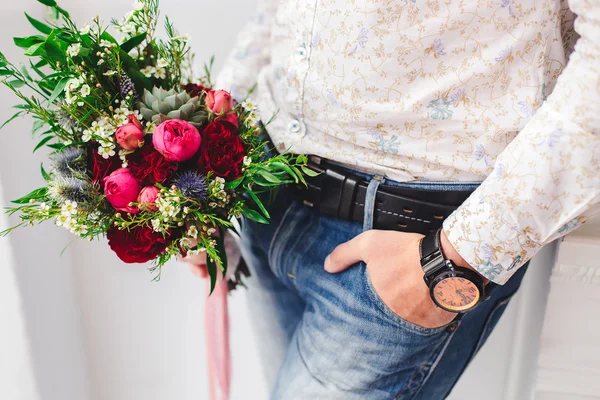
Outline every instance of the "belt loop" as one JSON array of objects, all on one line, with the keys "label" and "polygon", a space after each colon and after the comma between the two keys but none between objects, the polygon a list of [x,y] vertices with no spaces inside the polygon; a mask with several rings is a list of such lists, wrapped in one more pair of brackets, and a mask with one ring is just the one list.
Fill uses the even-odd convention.
[{"label": "belt loop", "polygon": [[371,180],[367,188],[365,202],[364,206],[364,210],[363,231],[367,231],[373,228],[376,199],[378,188],[384,179],[382,176],[376,175]]}]

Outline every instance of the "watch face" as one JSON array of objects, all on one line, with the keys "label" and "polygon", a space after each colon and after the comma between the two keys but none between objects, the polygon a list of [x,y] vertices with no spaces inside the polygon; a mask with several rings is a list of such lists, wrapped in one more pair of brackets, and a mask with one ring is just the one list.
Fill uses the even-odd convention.
[{"label": "watch face", "polygon": [[435,286],[432,291],[435,301],[443,308],[447,309],[448,311],[459,312],[468,310],[473,307],[479,302],[480,292],[477,286],[469,280],[458,276],[450,276],[439,281]]}]

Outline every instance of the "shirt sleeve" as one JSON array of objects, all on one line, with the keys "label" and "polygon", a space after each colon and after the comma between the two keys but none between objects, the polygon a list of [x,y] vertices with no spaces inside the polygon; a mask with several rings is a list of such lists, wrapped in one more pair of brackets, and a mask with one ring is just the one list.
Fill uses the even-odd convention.
[{"label": "shirt sleeve", "polygon": [[571,0],[570,7],[577,16],[574,27],[580,37],[567,65],[558,79],[554,91],[497,159],[493,171],[476,191],[452,214],[444,222],[444,230],[450,242],[467,262],[484,276],[498,284],[503,284],[544,245],[571,231],[600,212],[600,0]]},{"label": "shirt sleeve", "polygon": [[249,90],[255,85],[259,71],[270,62],[271,29],[276,13],[279,0],[258,0],[258,9],[254,18],[245,25],[238,35],[234,46],[216,80],[215,88],[229,91],[236,100],[240,101],[247,97]]}]

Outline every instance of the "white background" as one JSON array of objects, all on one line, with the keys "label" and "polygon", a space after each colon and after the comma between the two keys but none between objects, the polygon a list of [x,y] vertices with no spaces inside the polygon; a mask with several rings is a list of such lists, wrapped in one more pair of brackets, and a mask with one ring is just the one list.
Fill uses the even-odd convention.
[{"label": "white background", "polygon": [[[161,283],[154,283],[143,265],[123,265],[103,242],[72,242],[61,257],[60,251],[72,241],[67,232],[48,223],[34,229],[23,229],[0,241],[0,316],[2,320],[0,334],[0,398],[15,400],[165,400],[198,400],[207,398],[203,321],[204,286],[176,262],[165,267]],[[492,338],[460,382],[452,396],[452,400],[487,399],[528,399],[533,382],[538,340],[544,308],[548,277],[553,258],[553,249],[549,248],[534,263],[519,298],[512,304]],[[234,42],[236,32],[252,12],[255,0],[202,1],[163,0],[162,11],[173,19],[180,30],[191,35],[192,43],[200,61],[215,55],[217,71]],[[35,143],[30,134],[31,120],[16,121],[0,133],[0,179],[4,192],[0,199],[3,204],[43,184],[39,172],[39,163],[44,160],[44,152],[30,154]],[[246,310],[244,293],[236,293],[231,300],[234,368],[233,399],[267,399],[267,392],[261,377]],[[21,12],[43,17],[43,11],[38,3],[28,0],[3,2],[0,18],[0,49],[12,60],[22,60],[10,37],[33,34]],[[98,14],[106,20],[130,10],[129,0],[66,0],[59,3],[81,24]],[[9,118],[14,100],[7,89],[1,88],[0,119]]]}]

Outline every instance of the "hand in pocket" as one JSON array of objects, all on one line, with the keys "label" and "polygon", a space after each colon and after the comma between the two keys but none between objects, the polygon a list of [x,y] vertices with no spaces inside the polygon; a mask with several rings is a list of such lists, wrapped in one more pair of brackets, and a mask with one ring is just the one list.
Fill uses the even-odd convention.
[{"label": "hand in pocket", "polygon": [[325,262],[325,269],[331,273],[338,273],[361,261],[365,262],[370,279],[375,290],[383,302],[398,316],[408,322],[424,328],[437,328],[448,324],[455,318],[457,314],[445,311],[435,305],[430,296],[429,289],[423,278],[424,274],[420,264],[419,245],[422,235],[414,233],[409,233],[390,231],[371,230],[363,233],[351,240],[338,246],[327,258]]}]

